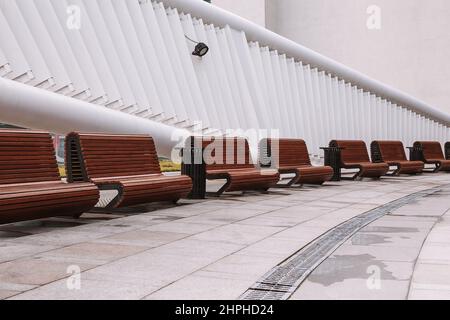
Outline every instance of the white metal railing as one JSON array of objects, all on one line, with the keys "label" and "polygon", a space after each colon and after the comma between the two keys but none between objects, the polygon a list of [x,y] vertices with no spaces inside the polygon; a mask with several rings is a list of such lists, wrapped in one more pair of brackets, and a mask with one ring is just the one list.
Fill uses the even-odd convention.
[{"label": "white metal railing", "polygon": [[[313,154],[320,155],[320,148],[333,139],[364,139],[367,143],[374,139],[399,139],[409,146],[415,140],[438,140],[443,142],[449,139],[450,116],[409,95],[381,83],[248,21],[200,0],[161,0],[155,3],[148,0],[3,0],[0,6],[0,76],[86,102],[90,102],[113,110],[189,130],[199,123],[205,134],[215,134],[217,129],[279,129],[279,136],[305,138]],[[42,128],[41,118],[29,116],[25,122],[23,114],[0,113],[0,121]],[[65,123],[75,129],[85,120],[84,129],[96,130],[95,122],[77,117],[76,103],[71,100],[64,109],[68,119],[78,119],[77,123]],[[209,53],[201,59],[191,54],[195,45],[184,36],[207,43],[210,48]],[[45,129],[61,131],[61,125],[55,122],[59,118],[49,114]],[[116,131],[133,132],[133,120],[126,118]],[[27,113],[43,115],[42,111],[33,111],[32,99],[23,102],[30,103]],[[97,107],[91,117],[103,115]],[[157,128],[155,122],[147,121],[149,127]],[[109,130],[115,130],[111,122]]]}]

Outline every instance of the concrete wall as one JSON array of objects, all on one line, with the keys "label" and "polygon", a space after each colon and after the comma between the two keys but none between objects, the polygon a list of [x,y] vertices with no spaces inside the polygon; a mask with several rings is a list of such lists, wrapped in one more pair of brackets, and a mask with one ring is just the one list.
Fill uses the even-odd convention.
[{"label": "concrete wall", "polygon": [[[450,64],[448,60],[450,54],[450,1],[446,0],[370,0],[267,0],[266,5],[266,23],[268,28],[308,47],[384,82],[409,93],[443,110],[450,112]],[[370,5],[377,5],[381,10],[381,30],[369,30],[366,25],[369,15],[365,12]]]},{"label": "concrete wall", "polygon": [[[276,32],[388,84],[407,92],[443,110],[450,112],[450,64],[448,60],[450,54],[450,1],[444,0],[364,0],[211,0],[214,4],[263,25]],[[377,5],[381,10],[381,30],[370,30],[366,27],[369,16],[366,11],[370,5]]]},{"label": "concrete wall", "polygon": [[256,23],[260,25],[265,26],[265,0],[212,0],[211,3],[224,9],[234,13]]}]

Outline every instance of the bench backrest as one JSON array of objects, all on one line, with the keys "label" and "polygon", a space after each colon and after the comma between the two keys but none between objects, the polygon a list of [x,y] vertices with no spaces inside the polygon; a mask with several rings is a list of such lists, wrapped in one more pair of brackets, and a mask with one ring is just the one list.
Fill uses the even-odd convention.
[{"label": "bench backrest", "polygon": [[269,161],[273,167],[274,166],[279,168],[307,166],[311,166],[311,163],[307,146],[304,140],[298,139],[263,139],[260,143],[260,159],[262,164],[268,164]]},{"label": "bench backrest", "polygon": [[436,141],[418,141],[414,143],[414,147],[419,148],[421,148],[423,152],[423,156],[425,161],[431,159],[440,160],[444,160],[445,158],[443,153],[442,148],[440,143]]},{"label": "bench backrest", "polygon": [[447,160],[450,160],[450,142],[446,142],[444,148],[445,152],[445,156]]},{"label": "bench backrest", "polygon": [[381,162],[402,161],[407,161],[404,145],[401,141],[373,141],[371,145],[372,160],[375,162]]},{"label": "bench backrest", "polygon": [[248,142],[245,138],[233,137],[195,137],[195,146],[201,146],[203,150],[203,160],[206,165],[206,170],[229,170],[240,169],[255,168],[251,155]]},{"label": "bench backrest", "polygon": [[107,134],[71,133],[66,138],[66,163],[69,181],[88,181],[95,178],[114,177],[130,176],[152,174],[160,174],[161,171],[154,141],[152,137],[145,135],[121,135]]},{"label": "bench backrest", "polygon": [[341,163],[345,165],[345,164],[356,163],[370,162],[370,160],[366,145],[364,141],[352,140],[334,140],[330,142],[330,147],[337,147],[342,148],[341,153]]},{"label": "bench backrest", "polygon": [[33,182],[61,181],[58,169],[52,138],[48,132],[20,130],[0,129],[0,184],[13,184]]}]

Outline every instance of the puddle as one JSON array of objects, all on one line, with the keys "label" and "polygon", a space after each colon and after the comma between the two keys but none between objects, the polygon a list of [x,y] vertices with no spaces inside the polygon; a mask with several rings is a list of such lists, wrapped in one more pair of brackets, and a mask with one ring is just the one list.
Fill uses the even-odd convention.
[{"label": "puddle", "polygon": [[380,236],[382,235],[370,234],[358,233],[352,237],[350,241],[351,241],[352,245],[358,245],[365,246],[378,244],[389,243],[392,241],[386,241],[391,238],[390,237]]},{"label": "puddle", "polygon": [[360,255],[340,255],[332,256],[323,262],[308,278],[309,281],[323,285],[327,287],[339,282],[342,282],[348,279],[368,279],[371,273],[368,273],[368,268],[374,266],[379,268],[381,280],[399,280],[394,277],[392,273],[386,270],[387,265],[382,262],[374,259],[376,258],[368,254],[362,254]]},{"label": "puddle", "polygon": [[369,225],[361,230],[360,232],[371,233],[371,232],[376,233],[418,233],[421,231],[417,228],[403,227],[396,227],[376,226],[371,226]]}]

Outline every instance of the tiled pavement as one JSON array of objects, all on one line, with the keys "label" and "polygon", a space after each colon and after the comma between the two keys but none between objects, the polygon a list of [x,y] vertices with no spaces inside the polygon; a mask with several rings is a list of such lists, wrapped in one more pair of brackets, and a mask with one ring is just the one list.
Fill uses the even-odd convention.
[{"label": "tiled pavement", "polygon": [[[58,218],[0,226],[0,299],[236,299],[269,270],[324,233],[345,221],[377,207],[415,192],[450,184],[450,174],[426,175],[416,177],[384,178],[380,181],[346,182],[330,183],[322,187],[308,187],[293,189],[275,189],[267,194],[252,193],[227,195],[219,199],[209,199],[205,201],[182,201],[178,207],[144,206],[116,211],[112,214],[100,213],[85,214],[81,220]],[[296,299],[361,299],[450,298],[450,219],[447,212],[450,207],[450,187],[443,187],[441,192],[405,206],[365,227],[338,249],[311,274],[291,298]],[[74,289],[71,285],[78,278],[71,275],[70,268],[80,269],[81,289]]]}]

